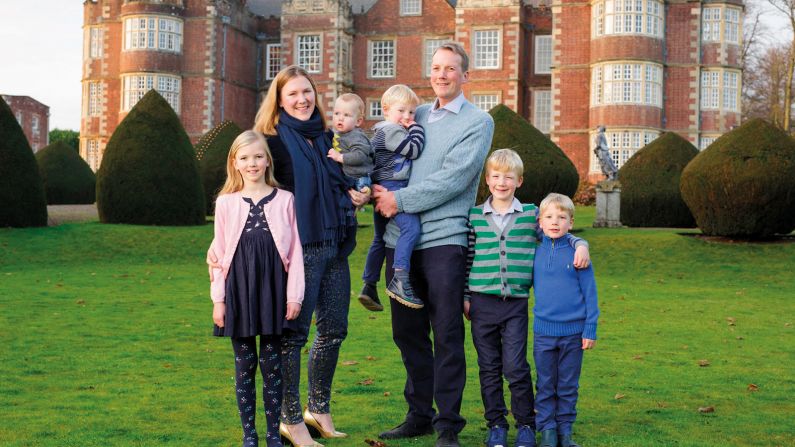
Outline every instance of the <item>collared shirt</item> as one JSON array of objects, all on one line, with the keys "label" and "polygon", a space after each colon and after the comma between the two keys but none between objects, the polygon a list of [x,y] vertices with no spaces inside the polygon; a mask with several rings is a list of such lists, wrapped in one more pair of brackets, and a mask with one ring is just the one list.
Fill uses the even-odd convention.
[{"label": "collared shirt", "polygon": [[436,99],[428,116],[428,123],[432,123],[440,120],[452,113],[453,114],[458,114],[461,108],[467,100],[466,101],[463,91],[458,96],[443,107],[439,107],[439,98]]},{"label": "collared shirt", "polygon": [[490,196],[483,206],[483,214],[492,214],[492,218],[496,226],[502,230],[503,230],[508,219],[512,213],[523,211],[522,205],[520,201],[514,197],[513,201],[509,209],[501,214],[494,209],[491,205],[492,198]]}]

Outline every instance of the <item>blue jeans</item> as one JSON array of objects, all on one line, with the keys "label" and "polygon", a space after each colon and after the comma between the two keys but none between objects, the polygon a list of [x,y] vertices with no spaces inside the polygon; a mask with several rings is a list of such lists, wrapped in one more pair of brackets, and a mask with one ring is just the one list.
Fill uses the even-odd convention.
[{"label": "blue jeans", "polygon": [[[418,214],[399,213],[392,218],[401,231],[396,242],[393,269],[410,270],[410,260],[414,247],[420,236],[421,226]],[[385,257],[385,243],[383,239],[389,219],[374,211],[374,237],[369,249],[362,278],[364,282],[377,283],[381,275],[381,270]],[[396,191],[406,186],[408,181],[383,181],[379,183],[390,191]]]},{"label": "blue jeans", "polygon": [[330,413],[331,386],[337,363],[341,344],[347,335],[348,315],[350,300],[350,278],[348,258],[339,256],[338,246],[335,244],[316,247],[310,246],[303,246],[305,273],[305,293],[301,311],[297,320],[298,331],[285,331],[282,337],[282,348],[283,398],[281,416],[282,421],[288,424],[296,424],[303,421],[299,390],[300,378],[301,352],[308,339],[308,335],[314,312],[316,323],[316,335],[309,352],[308,365],[308,407],[311,412],[321,414]]},{"label": "blue jeans", "polygon": [[536,427],[538,431],[556,429],[559,434],[571,434],[573,424],[576,418],[576,406],[583,355],[582,344],[582,333],[568,336],[546,336],[534,334],[533,354],[537,372],[537,390],[535,403],[536,417]]}]

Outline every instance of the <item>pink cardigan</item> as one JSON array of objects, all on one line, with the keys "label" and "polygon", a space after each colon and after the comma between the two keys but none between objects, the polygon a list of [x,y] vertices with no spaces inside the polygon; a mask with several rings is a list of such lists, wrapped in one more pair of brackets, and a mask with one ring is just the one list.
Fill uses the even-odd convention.
[{"label": "pink cardigan", "polygon": [[[287,302],[302,303],[305,289],[303,255],[296,222],[293,195],[288,191],[277,189],[276,196],[264,206],[265,215],[278,252],[288,274],[287,287]],[[215,211],[214,238],[210,247],[220,261],[222,269],[210,267],[211,296],[212,302],[224,302],[225,294],[225,281],[237,246],[249,214],[250,206],[242,197],[240,192],[218,195]]]}]

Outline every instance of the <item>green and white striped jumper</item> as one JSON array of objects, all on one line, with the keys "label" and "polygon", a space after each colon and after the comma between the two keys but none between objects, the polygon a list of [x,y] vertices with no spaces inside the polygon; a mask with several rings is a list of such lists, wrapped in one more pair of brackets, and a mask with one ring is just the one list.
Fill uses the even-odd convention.
[{"label": "green and white striped jumper", "polygon": [[472,258],[468,278],[467,296],[471,292],[517,298],[528,298],[533,279],[533,264],[537,241],[537,207],[532,204],[523,204],[521,212],[511,213],[502,230],[494,222],[491,214],[485,214],[482,205],[471,208],[469,214],[469,221],[471,228],[469,243],[469,254]]}]

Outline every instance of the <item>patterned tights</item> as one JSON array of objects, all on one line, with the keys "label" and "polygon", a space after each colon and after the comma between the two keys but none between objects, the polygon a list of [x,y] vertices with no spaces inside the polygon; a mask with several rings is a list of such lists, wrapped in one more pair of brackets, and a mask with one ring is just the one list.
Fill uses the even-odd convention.
[{"label": "patterned tights", "polygon": [[236,395],[243,432],[243,447],[258,447],[258,434],[255,427],[256,403],[256,388],[255,383],[257,363],[259,363],[263,381],[263,396],[267,427],[266,439],[268,447],[282,446],[279,434],[279,418],[282,401],[281,344],[280,336],[260,336],[260,354],[258,359],[256,353],[256,337],[236,338],[231,338],[235,356],[235,374]]}]

